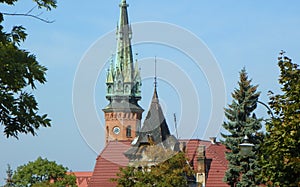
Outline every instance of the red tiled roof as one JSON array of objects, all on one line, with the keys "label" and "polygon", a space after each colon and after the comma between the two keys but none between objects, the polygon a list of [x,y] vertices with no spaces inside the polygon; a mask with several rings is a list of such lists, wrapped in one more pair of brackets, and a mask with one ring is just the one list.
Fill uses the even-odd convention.
[{"label": "red tiled roof", "polygon": [[131,141],[112,141],[108,143],[104,149],[97,158],[93,174],[90,181],[88,185],[90,187],[113,187],[117,185],[109,180],[116,177],[116,173],[118,173],[120,167],[123,167],[128,165],[128,159],[124,156],[124,152],[129,149]]},{"label": "red tiled roof", "polygon": [[189,140],[178,140],[181,142],[186,142],[186,150],[187,156],[192,164],[193,164],[194,168],[197,168],[197,149],[200,145],[204,145],[206,147],[205,152],[206,150],[206,168],[208,168],[207,173],[206,183],[206,187],[228,187],[228,185],[222,181],[224,176],[227,169],[227,161],[225,157],[225,153],[226,149],[225,146],[220,143],[213,144],[209,141],[205,141],[197,139],[193,139]]},{"label": "red tiled roof", "polygon": [[[127,166],[128,160],[123,154],[130,146],[131,141],[111,141],[107,145],[97,158],[96,163],[93,174],[91,178],[88,187],[113,187],[117,185],[109,180],[116,177],[116,173],[119,172],[119,167]],[[225,146],[219,143],[213,144],[209,141],[204,141],[197,139],[193,139],[191,140],[178,140],[181,142],[186,142],[186,152],[187,156],[192,163],[195,169],[197,166],[197,150],[200,145],[204,145],[206,148],[206,165],[208,169],[208,174],[206,180],[206,187],[228,187],[228,185],[222,181],[224,175],[227,168],[227,161],[225,158],[225,153],[226,149]]]},{"label": "red tiled roof", "polygon": [[206,157],[209,159],[211,159],[211,162],[210,167],[208,171],[208,175],[206,185],[206,187],[228,187],[228,186],[224,181],[223,183],[223,178],[227,169],[227,165],[228,163],[225,157],[225,154],[226,150],[225,146],[219,143],[215,144],[211,144],[206,150]]},{"label": "red tiled roof", "polygon": [[94,172],[68,172],[68,174],[72,174],[76,176],[76,182],[78,187],[87,187],[91,177],[93,173]]}]

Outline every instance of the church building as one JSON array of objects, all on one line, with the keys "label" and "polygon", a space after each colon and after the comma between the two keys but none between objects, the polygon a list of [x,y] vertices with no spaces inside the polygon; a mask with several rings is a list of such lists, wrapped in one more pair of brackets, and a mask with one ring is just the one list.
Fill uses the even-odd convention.
[{"label": "church building", "polygon": [[141,78],[137,60],[133,60],[133,55],[131,43],[132,35],[132,30],[129,22],[127,9],[128,5],[125,0],[122,0],[120,6],[120,18],[116,33],[117,41],[117,46],[115,60],[111,62],[107,75],[106,82],[106,97],[108,104],[103,110],[105,118],[105,146],[96,159],[94,171],[90,172],[74,172],[77,178],[77,183],[79,187],[112,187],[116,186],[116,182],[111,182],[111,179],[116,177],[120,167],[133,166],[137,166],[137,163],[145,163],[149,166],[157,164],[144,155],[148,146],[153,145],[174,151],[182,151],[186,154],[189,163],[195,172],[195,180],[193,186],[220,187],[229,186],[222,181],[227,167],[227,161],[225,157],[226,148],[214,138],[210,140],[190,139],[178,139],[171,134],[161,106],[159,102],[159,96],[155,77],[155,85],[153,89],[153,96],[148,110],[145,119],[142,119],[142,114],[144,110],[138,103],[141,99]]}]

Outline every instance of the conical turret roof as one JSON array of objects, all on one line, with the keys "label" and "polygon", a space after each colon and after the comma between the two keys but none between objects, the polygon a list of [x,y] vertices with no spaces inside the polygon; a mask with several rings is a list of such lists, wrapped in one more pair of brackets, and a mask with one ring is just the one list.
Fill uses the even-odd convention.
[{"label": "conical turret roof", "polygon": [[156,87],[155,87],[153,95],[149,109],[145,120],[137,138],[132,142],[132,147],[124,153],[128,158],[133,159],[139,158],[140,159],[144,159],[140,156],[144,155],[141,153],[145,150],[144,147],[150,145],[154,145],[161,146],[166,149],[177,150],[178,140],[172,135],[171,135],[164,115],[159,100]]},{"label": "conical turret roof", "polygon": [[170,134],[170,132],[164,115],[162,109],[161,105],[160,105],[156,87],[155,87],[151,103],[140,133],[141,138],[140,142],[144,143],[148,142],[148,137],[151,136],[155,144],[157,144],[165,141]]}]

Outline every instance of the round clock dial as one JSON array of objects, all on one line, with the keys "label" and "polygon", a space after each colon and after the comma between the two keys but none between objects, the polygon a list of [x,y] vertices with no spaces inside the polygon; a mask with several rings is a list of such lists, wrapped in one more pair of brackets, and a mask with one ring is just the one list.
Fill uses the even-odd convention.
[{"label": "round clock dial", "polygon": [[120,128],[118,127],[114,127],[113,130],[114,134],[119,134],[120,132]]}]

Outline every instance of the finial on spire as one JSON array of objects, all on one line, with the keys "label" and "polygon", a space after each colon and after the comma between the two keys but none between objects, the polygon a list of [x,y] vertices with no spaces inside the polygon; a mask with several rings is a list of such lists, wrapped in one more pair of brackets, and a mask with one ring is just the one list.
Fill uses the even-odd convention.
[{"label": "finial on spire", "polygon": [[128,7],[128,3],[127,5],[126,0],[121,0],[121,2],[120,6],[123,6]]},{"label": "finial on spire", "polygon": [[155,55],[155,71],[154,82],[154,86],[156,90],[157,87],[157,60]]}]

